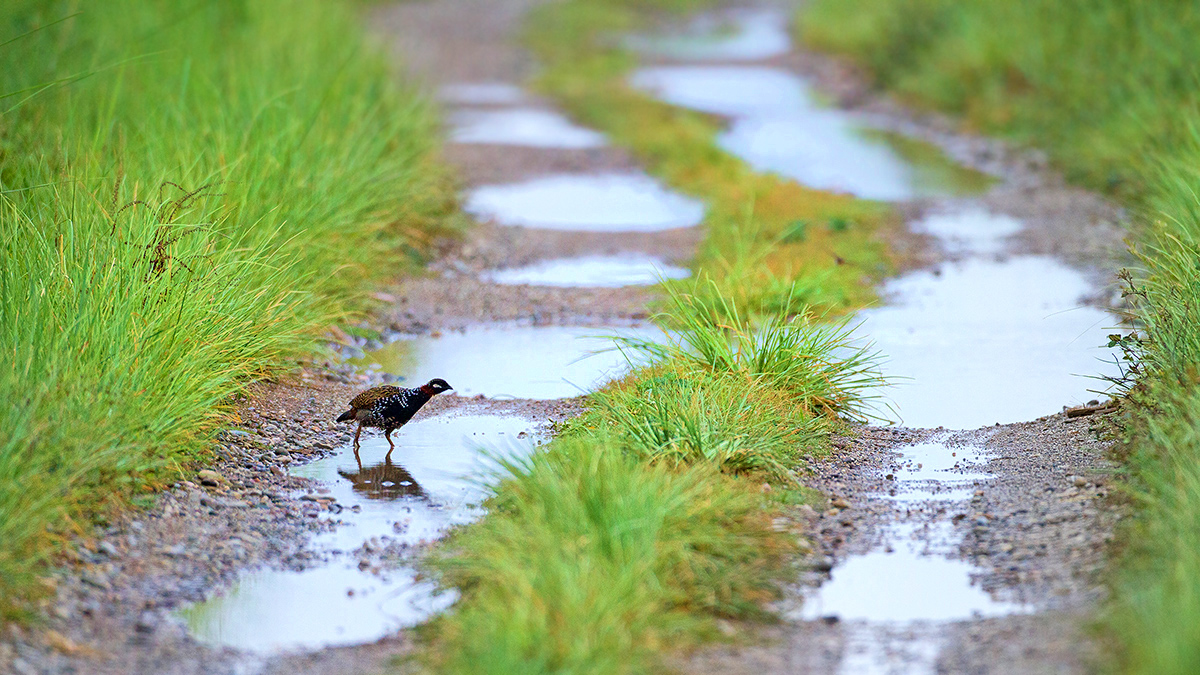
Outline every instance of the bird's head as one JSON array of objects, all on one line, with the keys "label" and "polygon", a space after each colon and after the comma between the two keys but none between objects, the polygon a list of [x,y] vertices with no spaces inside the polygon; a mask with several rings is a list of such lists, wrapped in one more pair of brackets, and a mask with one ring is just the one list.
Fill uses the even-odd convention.
[{"label": "bird's head", "polygon": [[436,378],[431,380],[421,388],[432,396],[451,390],[452,388],[444,379]]}]

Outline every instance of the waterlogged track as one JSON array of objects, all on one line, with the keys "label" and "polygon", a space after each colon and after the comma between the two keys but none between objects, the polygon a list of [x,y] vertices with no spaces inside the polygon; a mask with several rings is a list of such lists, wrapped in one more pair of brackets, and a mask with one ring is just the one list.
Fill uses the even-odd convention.
[{"label": "waterlogged track", "polygon": [[[407,280],[381,295],[380,340],[344,337],[343,362],[301,371],[292,383],[266,386],[241,408],[245,427],[222,437],[216,471],[169,490],[150,511],[113,524],[58,581],[49,638],[14,640],[15,672],[170,673],[375,673],[410,647],[403,630],[454,601],[413,577],[413,560],[449,527],[478,516],[484,449],[515,454],[529,452],[547,423],[578,413],[576,395],[619,373],[625,363],[614,352],[581,359],[606,344],[597,333],[641,331],[656,276],[681,277],[699,239],[703,204],[668,190],[595,130],[580,127],[522,87],[534,68],[514,42],[532,0],[436,0],[380,9],[372,25],[449,109],[447,158],[461,171],[466,206],[481,222],[465,241],[448,248],[426,278]],[[1067,672],[1081,670],[1089,653],[1078,624],[1098,598],[1094,578],[1112,522],[1103,452],[1085,417],[1069,421],[1058,409],[1089,400],[1092,383],[1073,374],[1104,372],[1093,350],[1107,329],[1105,274],[1120,243],[1117,215],[1097,198],[1065,188],[1036,161],[984,140],[955,135],[943,121],[917,118],[871,95],[835,65],[791,46],[785,14],[769,9],[712,14],[668,35],[631,36],[649,66],[632,83],[671,102],[716,113],[729,122],[721,146],[753,165],[811,185],[889,201],[908,219],[919,254],[912,270],[881,288],[885,303],[864,313],[864,329],[891,358],[890,373],[910,378],[891,395],[907,424],[967,431],[867,427],[838,442],[834,458],[815,467],[810,483],[831,497],[826,509],[796,511],[816,538],[810,567],[780,611],[787,621],[769,628],[728,626],[739,644],[677,657],[687,672]],[[398,448],[389,462],[384,441],[372,435],[356,460],[347,445],[349,431],[330,422],[351,395],[367,383],[444,376],[463,396],[441,396],[397,436]]]},{"label": "waterlogged track", "polygon": [[[884,371],[897,382],[879,416],[932,431],[867,429],[817,472],[813,485],[832,496],[828,510],[807,516],[821,540],[809,574],[780,608],[790,622],[748,639],[763,645],[702,651],[679,662],[685,671],[891,673],[975,672],[1084,672],[1093,653],[1080,627],[1098,598],[1096,574],[1115,516],[1105,503],[1108,467],[1087,419],[1053,414],[1066,406],[1093,404],[1103,376],[1118,374],[1103,346],[1118,320],[1103,309],[1107,292],[1099,270],[1112,269],[1112,253],[1120,249],[1116,213],[1095,198],[1063,189],[1053,176],[994,145],[957,138],[935,122],[915,120],[860,90],[842,100],[856,104],[849,112],[820,104],[813,91],[846,92],[833,67],[812,55],[776,53],[759,60],[735,47],[783,15],[768,9],[705,18],[659,43],[643,35],[634,44],[668,62],[636,72],[631,83],[669,102],[728,118],[721,145],[762,170],[772,170],[806,184],[898,203],[935,254],[928,265],[889,281],[881,289],[885,305],[863,311],[861,330],[888,359]],[[898,129],[921,136],[998,179],[993,185],[966,170],[902,162],[898,147],[881,142]]]}]

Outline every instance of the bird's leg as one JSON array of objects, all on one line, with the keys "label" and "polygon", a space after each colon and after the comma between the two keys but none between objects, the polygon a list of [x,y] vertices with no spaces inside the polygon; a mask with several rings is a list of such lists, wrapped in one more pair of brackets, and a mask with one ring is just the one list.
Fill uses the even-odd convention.
[{"label": "bird's leg", "polygon": [[362,426],[361,422],[360,422],[356,431],[353,444],[353,449],[354,455],[359,466],[360,471],[362,470],[361,465],[361,460],[359,456],[359,450],[360,444],[359,437],[361,432]]},{"label": "bird's leg", "polygon": [[389,443],[389,450],[386,456],[385,455],[385,460],[390,460],[390,457],[395,447],[393,442],[390,437],[390,433],[393,431],[390,427],[385,430],[385,437]]}]

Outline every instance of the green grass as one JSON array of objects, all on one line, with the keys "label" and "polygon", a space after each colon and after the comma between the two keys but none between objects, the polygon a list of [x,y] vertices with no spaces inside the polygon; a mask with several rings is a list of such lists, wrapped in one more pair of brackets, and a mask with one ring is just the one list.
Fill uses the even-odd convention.
[{"label": "green grass", "polygon": [[461,589],[462,596],[455,608],[424,631],[432,639],[431,668],[438,673],[659,673],[659,652],[693,643],[713,630],[713,617],[760,617],[761,603],[775,597],[796,538],[775,530],[762,498],[705,462],[688,468],[648,464],[598,433],[554,441],[550,449],[510,466],[484,521],[461,530],[448,543],[447,556],[436,564],[445,582]]},{"label": "green grass", "polygon": [[1135,517],[1124,529],[1111,572],[1112,597],[1101,620],[1105,643],[1113,649],[1113,669],[1128,673],[1165,674],[1200,672],[1200,267],[1200,142],[1200,82],[1194,65],[1200,57],[1200,5],[1184,2],[1133,3],[1116,0],[1021,0],[1010,2],[927,0],[868,0],[850,5],[832,0],[818,0],[802,18],[802,33],[816,45],[846,53],[867,67],[878,81],[914,102],[956,112],[971,125],[1044,148],[1072,179],[1111,190],[1134,205],[1139,218],[1134,242],[1141,263],[1132,278],[1138,336],[1125,342],[1135,362],[1132,389],[1128,391],[1122,450]]},{"label": "green grass", "polygon": [[203,457],[215,428],[228,422],[225,403],[247,383],[283,366],[312,345],[322,327],[358,306],[362,286],[414,267],[428,238],[444,228],[454,200],[444,173],[431,159],[437,123],[426,102],[393,86],[385,60],[364,44],[358,17],[348,6],[315,0],[193,3],[125,0],[100,5],[14,0],[0,8],[0,364],[0,579],[0,616],[23,614],[55,534],[86,531],[87,517],[170,478]]},{"label": "green grass", "polygon": [[[627,340],[623,344],[642,365],[622,380],[591,395],[591,410],[570,421],[548,448],[523,461],[509,462],[486,518],[456,534],[433,565],[443,584],[463,590],[456,608],[425,629],[428,665],[436,672],[609,673],[662,672],[661,654],[716,636],[715,618],[770,619],[762,603],[777,597],[792,575],[798,538],[773,526],[785,505],[810,498],[795,480],[808,459],[828,454],[828,434],[860,410],[864,387],[880,382],[870,353],[851,344],[845,326],[814,323],[808,316],[751,325],[716,323],[709,293],[694,295],[676,291],[659,321],[682,331],[678,339],[659,343]],[[763,494],[764,480],[779,488]]]},{"label": "green grass", "polygon": [[[637,64],[636,56],[620,47],[619,35],[650,27],[655,11],[699,8],[708,3],[584,0],[550,3],[534,10],[526,31],[526,42],[545,67],[535,84],[581,122],[605,132],[617,144],[629,149],[649,171],[676,189],[706,202],[705,237],[692,267],[707,273],[741,313],[764,310],[788,313],[807,306],[833,310],[856,309],[874,298],[872,285],[895,265],[880,234],[898,224],[883,205],[812,189],[778,176],[756,172],[742,161],[719,148],[715,140],[724,123],[712,117],[656,101],[626,84],[627,76]],[[810,223],[804,237],[794,236],[797,222]]]}]

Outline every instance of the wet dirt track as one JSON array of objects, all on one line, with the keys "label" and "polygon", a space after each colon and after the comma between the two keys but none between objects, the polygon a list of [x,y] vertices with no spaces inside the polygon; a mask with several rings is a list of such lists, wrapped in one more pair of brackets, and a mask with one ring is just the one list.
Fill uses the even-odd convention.
[{"label": "wet dirt track", "polygon": [[[835,458],[817,467],[810,483],[832,497],[828,510],[796,512],[817,536],[813,554],[778,627],[730,626],[733,644],[675,657],[685,672],[1083,672],[1092,653],[1079,626],[1100,596],[1095,577],[1116,513],[1107,500],[1110,470],[1089,418],[1057,416],[957,433],[875,427],[839,441]],[[644,319],[653,290],[642,285],[602,288],[571,285],[580,259],[634,260],[664,270],[686,263],[697,241],[696,206],[665,192],[657,204],[636,204],[622,213],[571,224],[569,211],[506,222],[477,191],[557,177],[602,175],[648,181],[625,152],[558,117],[552,105],[519,88],[536,67],[514,43],[528,1],[447,0],[405,3],[379,10],[372,26],[454,112],[446,156],[461,172],[468,206],[474,195],[484,222],[435,264],[429,277],[404,281],[387,291],[394,303],[377,325],[387,337],[447,346],[486,330],[629,328]],[[285,384],[264,385],[243,411],[247,431],[224,436],[212,486],[197,480],[169,491],[149,513],[113,525],[100,546],[82,553],[75,575],[62,575],[49,625],[58,637],[17,635],[8,648],[15,672],[296,673],[374,672],[410,648],[405,634],[388,628],[382,641],[286,654],[198,642],[175,613],[182,604],[231,590],[248,567],[284,575],[329,565],[328,547],[312,544],[336,535],[330,507],[328,483],[311,483],[300,466],[318,458],[343,470],[349,430],[328,423],[353,392],[365,385],[355,371],[312,368]],[[930,141],[962,164],[1000,177],[998,184],[971,196],[907,191],[894,171],[886,195],[911,222],[928,264],[914,273],[937,278],[974,255],[1001,264],[1020,256],[1042,256],[1084,280],[1068,303],[1104,307],[1113,295],[1107,284],[1120,250],[1120,214],[1097,198],[1064,185],[1035,154],[1016,153],[993,141],[958,135],[947,120],[916,116],[861,87],[861,79],[834,62],[781,45],[777,28],[757,19],[751,55],[733,46],[715,58],[699,53],[708,66],[770,68],[796,77],[873,126]],[[943,560],[964,574],[972,599],[947,618],[891,622],[856,621],[850,611],[805,610],[799,599],[816,597],[848,561],[890,550]],[[560,378],[536,377],[532,388],[449,379],[474,396],[436,398],[420,419],[488,415],[518,418],[533,427],[574,414],[577,401],[534,399],[573,395]],[[998,238],[993,249],[970,251],[937,233],[928,216],[971,209],[1013,218],[1023,226]],[[896,477],[924,462],[904,450],[930,441],[973,450],[970,467],[951,460],[944,475],[898,491]],[[399,569],[427,538],[399,538],[363,549],[357,540],[342,545],[370,568]],[[355,338],[345,353],[369,367],[379,345]],[[657,67],[697,59],[684,49],[648,55]],[[364,469],[383,463],[379,438],[364,446]],[[556,285],[506,283],[534,269]],[[382,364],[369,376],[432,374]],[[754,147],[749,135],[731,132],[727,148]],[[495,141],[550,138],[531,147]],[[255,632],[251,626],[227,626],[233,635]],[[562,277],[543,273],[557,263]],[[1019,387],[1000,398],[1022,398]]]}]

